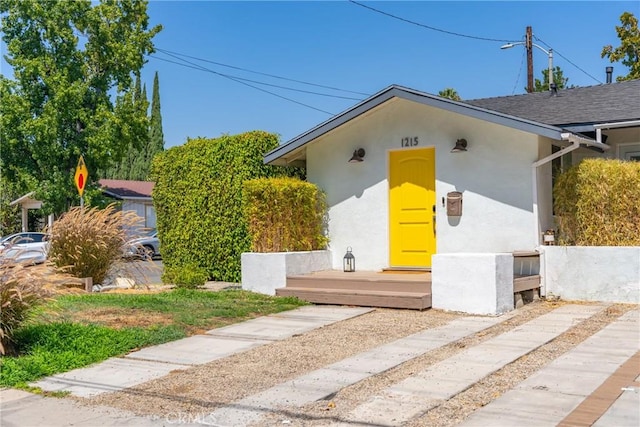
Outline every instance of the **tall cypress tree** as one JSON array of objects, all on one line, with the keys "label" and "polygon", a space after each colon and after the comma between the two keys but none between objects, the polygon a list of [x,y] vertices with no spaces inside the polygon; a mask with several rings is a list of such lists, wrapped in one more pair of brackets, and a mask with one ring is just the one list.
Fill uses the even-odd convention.
[{"label": "tall cypress tree", "polygon": [[155,155],[164,150],[164,138],[162,126],[161,108],[160,104],[159,83],[158,73],[156,71],[154,78],[152,97],[150,122],[149,135],[148,163],[147,170],[147,175],[149,172],[151,167],[151,163]]}]

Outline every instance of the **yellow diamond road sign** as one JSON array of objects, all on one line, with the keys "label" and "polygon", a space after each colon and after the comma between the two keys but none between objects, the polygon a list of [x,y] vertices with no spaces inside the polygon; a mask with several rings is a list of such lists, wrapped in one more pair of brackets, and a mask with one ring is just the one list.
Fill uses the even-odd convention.
[{"label": "yellow diamond road sign", "polygon": [[84,160],[82,156],[80,156],[77,167],[76,168],[74,180],[80,196],[82,197],[88,176],[88,171],[85,164]]}]

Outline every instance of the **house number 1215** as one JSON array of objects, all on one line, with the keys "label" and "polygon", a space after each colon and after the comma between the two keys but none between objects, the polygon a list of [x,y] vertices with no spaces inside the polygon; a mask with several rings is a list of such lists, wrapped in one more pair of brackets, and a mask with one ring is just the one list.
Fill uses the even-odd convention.
[{"label": "house number 1215", "polygon": [[410,147],[417,146],[418,144],[418,138],[419,137],[416,136],[412,137],[405,137],[401,139],[401,147]]}]

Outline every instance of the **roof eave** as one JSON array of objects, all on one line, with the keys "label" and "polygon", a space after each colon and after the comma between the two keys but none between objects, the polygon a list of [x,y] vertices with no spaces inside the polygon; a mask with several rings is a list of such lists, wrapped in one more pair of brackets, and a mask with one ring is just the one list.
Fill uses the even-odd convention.
[{"label": "roof eave", "polygon": [[344,112],[337,115],[271,151],[264,156],[264,164],[276,164],[277,160],[289,153],[300,148],[308,143],[372,109],[395,97],[442,109],[463,115],[494,123],[551,138],[557,140],[561,140],[562,128],[540,123],[518,117],[505,114],[464,103],[394,85],[381,91]]},{"label": "roof eave", "polygon": [[128,196],[120,194],[118,194],[103,188],[102,190],[104,194],[105,194],[111,197],[121,200],[138,200],[151,201],[153,197],[149,196]]}]

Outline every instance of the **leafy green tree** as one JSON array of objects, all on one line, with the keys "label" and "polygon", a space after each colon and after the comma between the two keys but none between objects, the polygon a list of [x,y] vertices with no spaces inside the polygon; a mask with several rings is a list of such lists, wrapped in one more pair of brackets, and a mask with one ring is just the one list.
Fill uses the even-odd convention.
[{"label": "leafy green tree", "polygon": [[620,46],[615,48],[611,45],[604,46],[601,53],[602,58],[607,57],[612,62],[620,62],[629,68],[629,73],[625,76],[618,76],[615,80],[620,81],[636,79],[640,78],[640,32],[638,29],[638,20],[631,12],[624,12],[620,18],[622,25],[616,27],[617,36],[620,40]]},{"label": "leafy green tree", "polygon": [[[60,213],[77,202],[78,195],[74,185],[74,172],[79,156],[83,155],[89,172],[88,187],[96,186],[99,171],[107,169],[122,158],[131,143],[138,147],[148,136],[148,118],[136,103],[132,76],[142,68],[146,55],[153,52],[152,38],[162,27],[148,28],[147,2],[143,0],[102,0],[98,3],[87,0],[40,1],[36,0],[0,0],[0,11],[3,39],[7,45],[6,60],[13,67],[14,79],[0,76],[0,138],[2,142],[2,155],[0,159],[0,177],[36,191],[36,196],[45,202],[44,211]],[[38,188],[30,187],[35,182]]]},{"label": "leafy green tree", "polygon": [[[564,77],[563,72],[559,66],[553,67],[553,81],[556,85],[557,89],[571,88],[575,86],[567,86],[569,78]],[[549,70],[547,69],[542,70],[543,80],[535,79],[534,86],[534,92],[544,92],[549,90]]]},{"label": "leafy green tree", "polygon": [[438,95],[442,97],[450,99],[456,101],[461,101],[462,99],[461,98],[455,89],[451,88],[446,88],[443,90],[439,91]]},{"label": "leafy green tree", "polygon": [[21,231],[21,210],[19,205],[10,206],[10,203],[25,194],[26,192],[14,189],[9,181],[0,179],[0,236],[3,236],[15,233]]}]

